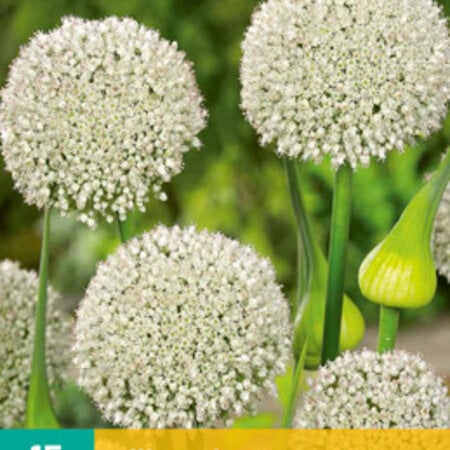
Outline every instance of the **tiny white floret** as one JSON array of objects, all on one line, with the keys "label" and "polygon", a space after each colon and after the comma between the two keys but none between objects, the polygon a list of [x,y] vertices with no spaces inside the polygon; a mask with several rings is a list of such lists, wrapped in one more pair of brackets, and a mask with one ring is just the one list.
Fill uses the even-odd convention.
[{"label": "tiny white floret", "polygon": [[[17,263],[8,260],[0,261],[0,428],[10,428],[23,427],[31,366],[31,360],[33,351],[35,312],[39,282],[35,272],[21,269]],[[47,367],[50,384],[54,386],[59,382],[68,379],[68,369],[71,359],[70,351],[72,326],[73,320],[59,309],[61,301],[60,296],[50,287],[48,293],[47,342]]]},{"label": "tiny white floret", "polygon": [[243,55],[241,67],[242,96],[242,108],[248,120],[257,132],[263,145],[275,142],[278,155],[319,162],[327,155],[335,168],[347,163],[353,168],[368,164],[372,155],[382,161],[392,149],[401,150],[418,136],[425,136],[439,128],[447,110],[447,103],[450,97],[450,42],[446,21],[439,6],[433,0],[267,0],[258,7],[254,14],[242,45]]},{"label": "tiny white floret", "polygon": [[450,401],[444,381],[422,360],[420,356],[397,350],[381,354],[373,351],[364,350],[359,352],[346,352],[331,362],[320,368],[310,390],[305,395],[300,404],[294,421],[296,428],[324,428],[337,429],[370,428],[380,429],[393,428],[450,428]]},{"label": "tiny white floret", "polygon": [[[2,150],[7,170],[11,172],[16,187],[23,195],[26,202],[42,208],[55,207],[63,214],[75,209],[79,220],[93,228],[101,216],[108,221],[117,215],[124,220],[128,211],[136,208],[144,212],[149,192],[160,192],[161,185],[183,170],[183,154],[200,145],[197,135],[205,126],[206,114],[190,62],[176,44],[161,38],[158,33],[139,24],[134,19],[111,17],[101,20],[86,20],[74,17],[65,17],[61,26],[47,33],[38,33],[23,47],[11,66],[6,86],[1,92],[0,123]],[[164,200],[165,193],[158,195]]]},{"label": "tiny white floret", "polygon": [[264,394],[275,391],[274,377],[284,372],[290,353],[290,330],[288,305],[276,281],[273,267],[252,249],[222,235],[188,228],[160,226],[120,246],[116,253],[99,265],[78,311],[75,351],[80,372],[79,383],[95,401],[105,417],[117,425],[130,428],[173,428],[212,427],[225,424],[236,415],[254,411],[258,400]]}]

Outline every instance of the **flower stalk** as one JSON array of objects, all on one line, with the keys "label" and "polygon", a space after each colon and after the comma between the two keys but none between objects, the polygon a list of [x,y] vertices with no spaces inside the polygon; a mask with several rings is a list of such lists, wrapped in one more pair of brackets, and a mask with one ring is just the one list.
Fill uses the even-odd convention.
[{"label": "flower stalk", "polygon": [[[293,349],[295,362],[300,359],[306,342],[308,342],[304,364],[307,369],[316,370],[320,363],[322,352],[327,278],[328,268],[327,262],[318,242],[313,235],[303,202],[298,181],[296,166],[294,162],[285,159],[285,165],[290,194],[297,225],[298,245],[299,252],[298,257],[299,264],[297,307],[294,323],[294,338]],[[359,310],[349,297],[344,294],[340,335],[339,340],[339,351],[353,349],[358,345],[364,335],[364,320]]]},{"label": "flower stalk", "polygon": [[117,214],[116,218],[120,239],[122,243],[126,242],[134,236],[135,232],[135,226],[134,222],[132,222],[131,218],[127,218],[126,220],[122,221]]},{"label": "flower stalk", "polygon": [[349,165],[343,165],[336,172],[335,178],[330,242],[328,263],[329,265],[323,341],[322,358],[322,363],[335,359],[339,352],[340,325],[341,321],[344,290],[344,282],[347,248],[349,232],[351,209],[352,181],[352,171]]},{"label": "flower stalk", "polygon": [[46,367],[46,318],[49,251],[50,225],[50,211],[48,208],[44,214],[44,221],[40,261],[39,280],[38,299],[36,307],[35,321],[34,342],[30,383],[27,400],[27,406],[25,427],[30,428],[59,428],[59,424],[55,415],[50,395]]},{"label": "flower stalk", "polygon": [[392,350],[395,348],[396,339],[399,321],[399,317],[400,313],[399,309],[387,306],[381,305],[380,309],[379,330],[377,348],[378,352],[381,353]]}]

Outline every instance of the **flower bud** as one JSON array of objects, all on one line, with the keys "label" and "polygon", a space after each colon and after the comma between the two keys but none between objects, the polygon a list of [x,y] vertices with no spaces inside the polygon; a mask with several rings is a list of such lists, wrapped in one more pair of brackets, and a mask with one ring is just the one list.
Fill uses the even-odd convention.
[{"label": "flower bud", "polygon": [[359,271],[359,284],[363,295],[373,302],[386,306],[402,308],[416,308],[424,306],[432,300],[437,286],[437,277],[431,249],[431,241],[434,218],[441,198],[450,177],[450,151],[446,157],[440,167],[429,181],[411,201],[394,227],[384,240],[371,251],[361,264]]}]

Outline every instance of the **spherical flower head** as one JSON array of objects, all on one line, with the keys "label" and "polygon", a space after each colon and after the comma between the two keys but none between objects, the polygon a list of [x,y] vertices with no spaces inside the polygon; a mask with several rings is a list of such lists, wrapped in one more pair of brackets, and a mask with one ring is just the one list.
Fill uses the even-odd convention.
[{"label": "spherical flower head", "polygon": [[450,284],[450,184],[448,184],[442,199],[435,219],[434,228],[433,246],[435,262],[439,273],[447,279]]},{"label": "spherical flower head", "polygon": [[127,212],[135,208],[143,211],[150,189],[164,201],[166,195],[160,191],[162,183],[167,182],[183,169],[183,154],[191,148],[200,146],[197,134],[204,128],[206,115],[190,63],[176,45],[161,38],[157,32],[146,28],[131,19],[111,17],[103,20],[90,21],[72,17],[62,19],[62,26],[46,34],[38,32],[24,48],[11,66],[7,84],[3,90],[0,111],[0,130],[2,137],[2,149],[7,169],[11,172],[17,189],[23,194],[27,203],[43,207],[56,207],[63,213],[76,209],[78,219],[93,227],[101,215],[111,222],[117,214],[123,221]]},{"label": "spherical flower head", "polygon": [[297,412],[295,423],[296,428],[369,428],[377,429],[396,428],[448,428],[450,424],[450,401],[447,395],[447,389],[442,379],[436,376],[433,371],[419,356],[396,350],[380,354],[369,350],[358,352],[346,352],[333,361],[320,368],[310,390],[306,394]]},{"label": "spherical flower head", "polygon": [[157,226],[153,231],[138,237],[123,245],[99,267],[80,305],[76,326],[75,359],[80,372],[79,383],[95,401],[106,419],[117,425],[132,428],[177,428],[210,427],[229,422],[231,417],[253,410],[261,394],[275,391],[274,378],[284,372],[290,351],[290,331],[288,305],[276,281],[274,271],[269,261],[258,256],[253,250],[217,233],[197,232],[193,227],[187,228]]},{"label": "spherical flower head", "polygon": [[[21,427],[24,420],[32,357],[35,319],[34,314],[38,288],[38,278],[34,272],[21,269],[17,263],[6,260],[0,263],[0,413],[0,428]],[[53,385],[67,378],[67,373],[70,360],[70,348],[72,321],[70,317],[59,310],[60,298],[53,289],[49,288],[48,302],[47,353],[47,365],[50,382]]]},{"label": "spherical flower head", "polygon": [[386,0],[268,0],[256,9],[242,45],[243,55],[241,70],[242,92],[242,107],[249,121],[258,133],[263,145],[275,142],[278,155],[320,162],[324,156],[329,156],[334,167],[347,163],[353,168],[368,164],[372,155],[384,160],[387,152],[395,148],[401,149],[418,135],[426,135],[438,128],[446,112],[450,91],[450,41],[445,20],[439,7],[431,0],[390,1]]}]

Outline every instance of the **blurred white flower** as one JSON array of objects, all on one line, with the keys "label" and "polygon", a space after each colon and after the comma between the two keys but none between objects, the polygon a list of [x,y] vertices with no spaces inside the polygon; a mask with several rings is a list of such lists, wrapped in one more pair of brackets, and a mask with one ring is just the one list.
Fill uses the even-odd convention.
[{"label": "blurred white flower", "polygon": [[449,428],[450,401],[443,380],[435,375],[433,371],[419,356],[400,351],[392,351],[381,354],[372,351],[364,350],[360,352],[346,352],[333,361],[320,368],[310,390],[306,393],[295,418],[295,428],[371,428],[375,429],[394,428]]},{"label": "blurred white flower", "polygon": [[161,184],[167,182],[183,169],[183,154],[191,148],[200,146],[197,134],[204,128],[206,115],[190,63],[176,45],[161,38],[157,32],[146,28],[131,19],[111,17],[103,20],[91,21],[70,17],[62,19],[62,26],[46,34],[38,32],[24,48],[11,66],[7,84],[3,90],[0,111],[0,129],[2,137],[2,149],[7,168],[12,174],[16,187],[24,196],[27,203],[43,207],[55,206],[63,213],[77,209],[79,219],[93,228],[101,215],[111,222],[116,214],[123,220],[127,212],[135,208],[143,210],[150,190],[162,199]]},{"label": "blurred white flower", "polygon": [[441,9],[431,0],[390,1],[384,0],[268,0],[256,9],[242,45],[243,55],[241,70],[242,92],[242,107],[249,121],[259,135],[263,145],[274,142],[279,155],[319,162],[328,154],[335,168],[347,162],[352,168],[368,164],[372,155],[382,159],[394,148],[401,150],[418,136],[427,135],[438,128],[446,113],[450,90],[450,43],[445,18],[441,17]]},{"label": "blurred white flower", "polygon": [[275,278],[274,271],[269,261],[258,256],[253,250],[217,233],[198,232],[192,227],[186,228],[158,226],[152,231],[134,239],[122,246],[99,267],[79,308],[76,328],[75,359],[80,372],[79,383],[95,401],[105,417],[117,425],[132,428],[208,427],[227,424],[230,418],[253,408],[262,393],[275,393],[274,378],[283,372],[290,353],[290,331],[288,305]]},{"label": "blurred white flower", "polygon": [[433,248],[436,265],[439,273],[447,279],[450,284],[450,184],[448,184],[437,212],[434,225]]},{"label": "blurred white flower", "polygon": [[[21,269],[17,263],[6,260],[0,263],[0,416],[0,428],[22,427],[25,418],[26,400],[29,384],[34,333],[34,313],[38,290],[38,279],[35,273]],[[72,319],[58,310],[59,297],[50,287],[48,299],[47,358],[48,375],[51,385],[68,377],[67,371],[71,358],[70,354]]]}]

